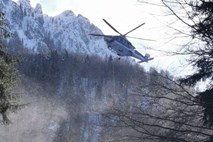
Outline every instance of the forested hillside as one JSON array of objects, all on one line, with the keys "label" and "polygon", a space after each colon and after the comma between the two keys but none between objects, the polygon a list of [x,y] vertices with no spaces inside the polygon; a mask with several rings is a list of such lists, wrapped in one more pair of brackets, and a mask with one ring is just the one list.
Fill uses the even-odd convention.
[{"label": "forested hillside", "polygon": [[[97,56],[93,56],[63,52],[53,51],[48,54],[26,54],[21,56],[21,61],[18,68],[21,79],[20,83],[17,89],[20,93],[24,94],[22,98],[25,103],[29,103],[20,113],[12,115],[11,118],[14,124],[10,126],[11,128],[5,131],[5,129],[1,129],[1,137],[6,141],[25,141],[47,141],[48,139],[51,141],[97,141],[103,128],[99,126],[102,119],[100,114],[118,102],[119,98],[123,98],[123,101],[127,101],[133,89],[138,85],[149,80],[149,76],[147,76],[142,67],[130,63],[124,60],[110,57],[106,59],[103,59]],[[15,136],[11,137],[12,132],[19,128],[20,129]],[[22,135],[26,137],[23,139]]]},{"label": "forested hillside", "polygon": [[146,73],[141,66],[137,64],[133,64],[121,59],[109,57],[105,59],[95,56],[64,52],[53,51],[48,54],[24,54],[21,56],[22,60],[18,66],[19,73],[21,79],[15,91],[23,94],[22,99],[25,103],[30,103],[17,113],[10,115],[10,119],[14,124],[7,126],[2,126],[0,130],[0,136],[4,142],[9,142],[13,141],[22,142],[38,142],[36,141],[45,142],[70,142],[74,141],[87,142],[123,141],[138,141],[142,140],[149,142],[162,140],[167,141],[200,141],[207,140],[213,130],[198,124],[202,117],[196,97],[190,96],[190,89],[177,84],[167,72],[161,71],[160,73],[153,69]]}]

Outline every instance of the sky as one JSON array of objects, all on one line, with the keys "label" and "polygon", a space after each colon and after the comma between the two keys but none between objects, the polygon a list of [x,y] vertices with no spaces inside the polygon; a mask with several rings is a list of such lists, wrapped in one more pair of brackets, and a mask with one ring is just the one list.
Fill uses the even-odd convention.
[{"label": "sky", "polygon": [[[57,15],[61,13],[65,10],[72,10],[76,15],[80,14],[86,17],[93,23],[100,27],[103,32],[108,32],[113,35],[113,31],[102,21],[103,18],[108,20],[112,25],[119,29],[120,32],[126,32],[132,28],[144,22],[148,24],[153,22],[154,21],[149,21],[151,16],[147,13],[159,13],[159,9],[155,8],[150,9],[150,7],[144,6],[138,3],[137,0],[91,0],[87,1],[83,0],[30,0],[33,7],[35,7],[37,3],[41,3],[43,10],[43,12],[51,16],[53,16]],[[154,0],[157,1],[159,0]]]},{"label": "sky", "polygon": [[[182,68],[176,68],[183,65],[183,58],[167,56],[164,52],[160,52],[155,50],[169,50],[174,49],[180,45],[176,45],[178,39],[174,39],[173,32],[171,32],[167,25],[175,21],[167,16],[168,9],[164,7],[160,6],[155,6],[138,2],[138,0],[30,0],[32,6],[35,7],[37,3],[40,3],[42,7],[44,13],[50,16],[54,16],[58,15],[64,11],[69,10],[73,11],[76,15],[80,14],[89,19],[91,23],[95,24],[99,28],[103,31],[104,34],[113,35],[117,35],[114,31],[104,23],[102,19],[105,19],[112,25],[121,33],[125,33],[129,31],[144,22],[146,23],[145,25],[131,33],[128,35],[131,36],[155,40],[154,42],[129,39],[133,44],[142,54],[149,53],[155,59],[147,63],[142,64],[145,68],[154,67],[170,71],[171,72],[178,72],[176,73],[185,72],[182,74],[187,74],[187,70],[186,67]],[[160,0],[153,0],[150,2],[158,4]],[[19,0],[12,0],[17,1]]]}]

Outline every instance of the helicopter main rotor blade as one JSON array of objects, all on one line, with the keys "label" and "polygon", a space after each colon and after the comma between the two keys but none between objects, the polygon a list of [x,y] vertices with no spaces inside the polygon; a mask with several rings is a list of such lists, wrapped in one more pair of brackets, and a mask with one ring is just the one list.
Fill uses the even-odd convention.
[{"label": "helicopter main rotor blade", "polygon": [[106,35],[98,34],[89,34],[88,35],[95,36],[108,37],[112,37],[110,35]]},{"label": "helicopter main rotor blade", "polygon": [[123,35],[125,36],[131,32],[137,29],[145,24],[146,23],[142,23],[142,24],[138,26],[126,33]]},{"label": "helicopter main rotor blade", "polygon": [[104,19],[102,20],[110,27],[117,33],[121,35],[122,37],[123,35],[118,31],[110,24]]},{"label": "helicopter main rotor blade", "polygon": [[107,35],[95,34],[89,34],[87,35],[98,36],[105,36]]},{"label": "helicopter main rotor blade", "polygon": [[153,41],[157,41],[155,40],[143,38],[140,38],[136,37],[126,36],[128,38],[137,39],[142,40]]}]

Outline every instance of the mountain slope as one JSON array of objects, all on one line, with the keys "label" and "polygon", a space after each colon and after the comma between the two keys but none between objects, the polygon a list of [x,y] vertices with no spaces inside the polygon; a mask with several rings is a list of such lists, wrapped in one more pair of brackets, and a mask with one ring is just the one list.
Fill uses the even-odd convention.
[{"label": "mountain slope", "polygon": [[[6,15],[11,31],[15,34],[17,40],[18,38],[23,47],[30,49],[36,52],[40,52],[47,51],[51,49],[66,49],[67,51],[88,54],[97,54],[103,57],[113,54],[105,47],[107,47],[103,39],[103,38],[92,37],[87,34],[92,33],[97,33],[101,34],[102,32],[97,27],[90,23],[90,21],[84,17],[80,15],[76,16],[72,11],[65,11],[59,15],[52,17],[43,14],[41,5],[39,4],[34,8],[31,7],[29,0],[20,0],[17,4],[11,0],[4,0],[0,2],[0,8]],[[15,43],[13,43],[13,46],[17,46]]]}]

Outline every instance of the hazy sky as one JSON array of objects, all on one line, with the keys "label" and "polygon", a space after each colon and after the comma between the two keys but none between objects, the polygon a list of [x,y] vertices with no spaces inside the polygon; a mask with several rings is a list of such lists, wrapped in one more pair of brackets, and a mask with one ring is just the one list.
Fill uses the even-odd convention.
[{"label": "hazy sky", "polygon": [[[149,66],[162,67],[165,69],[173,70],[174,66],[179,66],[179,60],[164,55],[163,53],[151,50],[145,47],[150,47],[156,50],[164,50],[171,49],[171,45],[174,48],[176,41],[171,39],[173,39],[172,33],[171,33],[166,25],[173,22],[170,18],[166,16],[165,17],[167,8],[159,6],[153,6],[141,3],[136,0],[30,0],[32,6],[35,7],[38,2],[42,5],[43,12],[48,15],[53,16],[57,15],[61,13],[65,10],[72,10],[76,15],[80,14],[86,17],[106,34],[110,34],[112,35],[116,34],[113,30],[108,27],[102,20],[104,18],[110,23],[121,33],[125,33],[135,27],[144,22],[146,23],[144,26],[129,34],[129,36],[152,39],[156,40],[155,42],[132,40],[131,41],[142,54],[151,53],[151,56],[154,56],[155,59],[144,66]],[[152,0],[151,3],[159,3],[160,0]],[[19,1],[15,0],[13,1]]]},{"label": "hazy sky", "polygon": [[[107,28],[108,28],[105,24],[102,20],[102,18],[104,18],[111,22],[120,32],[125,32],[144,22],[148,23],[147,24],[146,27],[147,26],[154,23],[152,15],[151,18],[149,13],[157,14],[155,13],[160,14],[161,10],[157,7],[152,7],[145,5],[140,4],[137,0],[87,0],[89,1],[81,0],[31,0],[31,3],[34,8],[37,3],[41,3],[44,13],[53,16],[57,15],[61,13],[65,10],[72,10],[77,16],[77,14],[81,14],[86,17],[93,23],[99,26],[107,27],[102,29],[104,32],[104,30],[108,31]],[[153,0],[156,1],[160,1],[158,0]],[[142,29],[139,30],[142,31]]]}]

